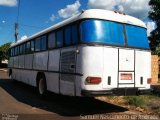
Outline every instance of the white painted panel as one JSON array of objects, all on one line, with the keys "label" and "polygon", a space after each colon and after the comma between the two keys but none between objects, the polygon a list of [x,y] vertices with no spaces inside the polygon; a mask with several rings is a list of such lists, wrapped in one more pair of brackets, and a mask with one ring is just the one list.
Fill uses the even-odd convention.
[{"label": "white painted panel", "polygon": [[19,57],[19,68],[24,68],[24,65],[25,57],[26,56],[22,55],[20,56]]},{"label": "white painted panel", "polygon": [[47,70],[48,54],[48,52],[38,52],[40,53],[35,53],[34,56],[34,61],[33,59],[34,63],[33,61],[33,67],[34,69],[43,70]]},{"label": "white painted panel", "polygon": [[49,59],[48,70],[51,71],[59,71],[59,66],[60,54],[60,50],[52,50],[54,51],[49,51]]},{"label": "white painted panel", "polygon": [[74,88],[73,83],[65,81],[60,81],[60,94],[65,95],[74,96]]},{"label": "white painted panel", "polygon": [[128,49],[119,49],[119,70],[122,71],[134,71],[134,50]]},{"label": "white painted panel", "polygon": [[47,90],[48,90],[55,93],[59,93],[59,74],[55,73],[51,73],[45,72],[46,80],[47,86]]},{"label": "white painted panel", "polygon": [[[104,63],[103,74],[103,88],[113,88],[117,87],[118,77],[118,48],[114,48],[104,47],[104,60],[103,65]],[[111,77],[111,85],[108,85],[108,77]]]},{"label": "white painted panel", "polygon": [[[151,78],[151,53],[146,51],[140,51],[136,50],[136,60],[135,64],[136,62],[135,72],[135,76],[136,82],[135,80],[136,86],[137,87],[150,87],[149,83],[148,85],[147,83],[147,79],[150,78]],[[140,77],[143,77],[143,84],[140,84]]]},{"label": "white painted panel", "polygon": [[33,54],[27,54],[29,55],[25,55],[25,68],[30,69],[32,69],[33,56]]},{"label": "white painted panel", "polygon": [[12,74],[13,79],[17,79],[15,80],[20,81],[27,84],[34,86],[36,86],[36,79],[37,71],[26,70],[18,69],[13,69],[13,76]]},{"label": "white painted panel", "polygon": [[33,86],[37,86],[36,83],[36,81],[37,71],[32,71],[28,70],[30,71],[25,71],[27,72],[27,76],[29,76],[28,78],[29,80],[28,79],[28,84]]},{"label": "white painted panel", "polygon": [[78,51],[79,49],[79,54],[77,54],[77,64],[76,68],[77,73],[80,73],[84,75],[81,78],[81,88],[85,90],[103,90],[102,87],[102,83],[101,83],[97,85],[87,85],[86,86],[85,81],[88,76],[97,77],[103,77],[103,47],[101,46],[79,46]]},{"label": "white painted panel", "polygon": [[18,56],[15,56],[14,59],[14,67],[18,68]]},{"label": "white painted panel", "polygon": [[13,67],[14,63],[14,58],[12,57],[10,57],[8,63],[8,67]]}]

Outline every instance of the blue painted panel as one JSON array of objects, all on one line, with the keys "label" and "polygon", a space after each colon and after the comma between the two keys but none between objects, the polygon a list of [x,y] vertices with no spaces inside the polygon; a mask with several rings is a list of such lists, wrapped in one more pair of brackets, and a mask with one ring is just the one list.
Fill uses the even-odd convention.
[{"label": "blue painted panel", "polygon": [[123,25],[118,23],[108,21],[96,20],[85,20],[87,21],[83,21],[80,26],[81,34],[81,42],[96,42],[101,43],[116,44],[120,44],[124,45],[125,44],[124,40]]},{"label": "blue painted panel", "polygon": [[128,46],[137,47],[143,48],[147,48],[148,50],[149,46],[147,36],[146,29],[145,28],[141,28],[136,26],[126,25],[126,34],[128,42]]}]

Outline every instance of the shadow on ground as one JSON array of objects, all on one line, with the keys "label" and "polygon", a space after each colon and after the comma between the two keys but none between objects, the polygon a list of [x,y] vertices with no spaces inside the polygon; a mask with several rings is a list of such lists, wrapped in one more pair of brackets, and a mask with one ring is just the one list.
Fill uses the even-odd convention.
[{"label": "shadow on ground", "polygon": [[122,112],[127,111],[127,109],[111,104],[95,99],[91,98],[83,98],[71,97],[56,95],[52,93],[48,93],[48,94],[46,99],[40,99],[37,95],[36,90],[35,88],[19,82],[8,80],[10,79],[2,79],[4,80],[0,80],[0,87],[1,87],[5,90],[17,100],[23,103],[30,105],[30,106],[38,108],[49,111],[49,112],[53,112],[63,116],[74,116],[87,115],[100,114],[107,113]]}]

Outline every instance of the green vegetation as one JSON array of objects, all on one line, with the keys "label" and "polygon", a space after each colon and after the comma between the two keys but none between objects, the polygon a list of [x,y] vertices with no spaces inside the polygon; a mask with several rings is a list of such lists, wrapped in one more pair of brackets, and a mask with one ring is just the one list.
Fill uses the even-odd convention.
[{"label": "green vegetation", "polygon": [[137,107],[142,107],[146,104],[145,103],[144,99],[139,96],[127,96],[129,97],[125,97],[126,102],[130,105],[133,105]]},{"label": "green vegetation", "polygon": [[152,113],[160,115],[160,95],[159,97],[160,91],[159,93],[155,93],[151,95],[147,95],[133,96],[113,96],[101,97],[97,98],[100,100],[114,104],[121,105],[119,106],[125,107],[129,110],[138,111],[144,113]]},{"label": "green vegetation", "polygon": [[149,38],[150,42],[150,46],[153,54],[157,54],[160,55],[160,19],[159,15],[160,17],[160,11],[159,13],[160,9],[160,0],[150,0],[149,4],[151,7],[151,11],[149,13],[149,18],[155,22],[157,26],[157,28],[151,32],[151,34]]},{"label": "green vegetation", "polygon": [[1,46],[0,47],[0,65],[2,60],[6,60],[7,59],[8,61],[9,56],[8,55],[8,51],[11,44],[12,43],[7,43]]}]

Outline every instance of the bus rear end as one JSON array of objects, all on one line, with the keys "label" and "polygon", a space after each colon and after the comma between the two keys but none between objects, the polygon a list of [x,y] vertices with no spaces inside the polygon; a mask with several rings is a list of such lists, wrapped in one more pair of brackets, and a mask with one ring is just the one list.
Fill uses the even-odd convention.
[{"label": "bus rear end", "polygon": [[151,79],[151,54],[149,48],[146,31],[146,29],[142,27],[109,21],[101,20],[85,20],[80,23],[81,41],[82,45],[79,46],[79,53],[77,56],[77,72],[84,74],[81,78],[81,95],[85,96],[108,95],[136,95],[149,93],[151,91],[150,87]]}]

